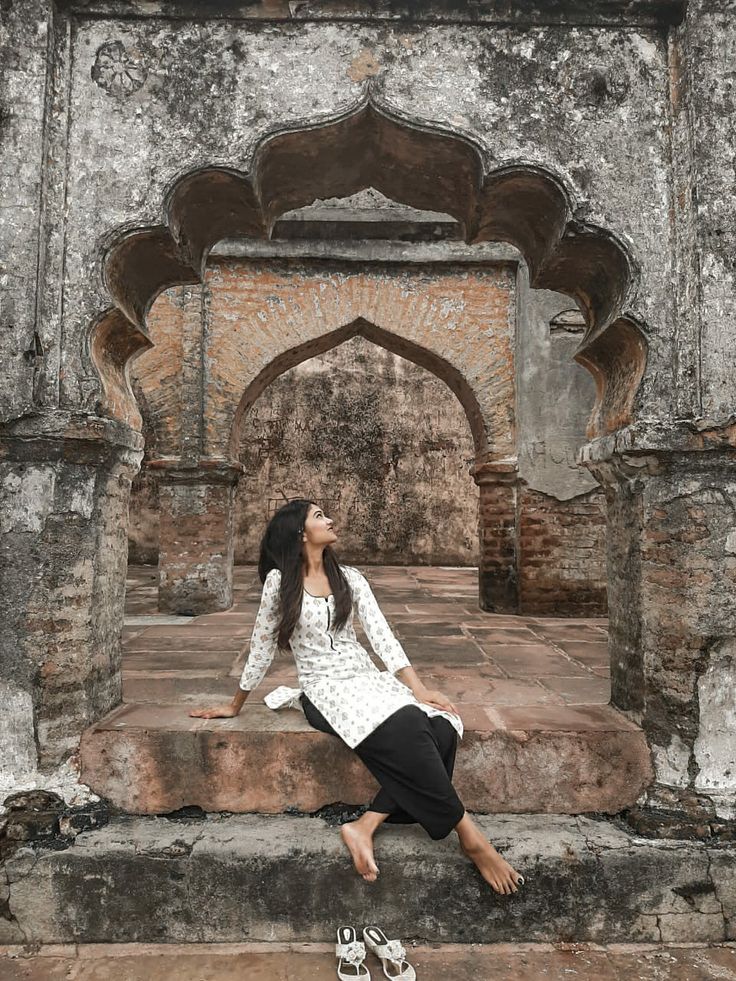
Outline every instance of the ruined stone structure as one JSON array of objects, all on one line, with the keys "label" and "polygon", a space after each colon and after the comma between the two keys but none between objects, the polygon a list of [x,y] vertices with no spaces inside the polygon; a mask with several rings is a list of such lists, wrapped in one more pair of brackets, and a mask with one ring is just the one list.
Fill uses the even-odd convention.
[{"label": "ruined stone structure", "polygon": [[[76,750],[84,730],[120,703],[120,633],[125,585],[128,498],[150,433],[147,473],[156,475],[160,520],[160,610],[223,609],[231,602],[236,495],[244,469],[239,453],[249,410],[280,374],[356,335],[437,375],[461,403],[473,447],[472,477],[479,497],[479,602],[486,611],[516,611],[526,594],[541,612],[565,584],[538,577],[549,555],[524,563],[542,525],[553,555],[575,550],[571,514],[606,545],[613,706],[644,732],[655,773],[640,805],[665,809],[684,824],[736,817],[736,481],[734,473],[736,386],[730,325],[736,315],[736,199],[733,193],[736,20],[730,0],[561,0],[548,4],[514,0],[411,2],[129,3],[124,0],[8,0],[0,5],[0,284],[0,422],[0,625],[3,764],[15,774],[54,770]],[[433,239],[416,220],[404,241],[402,219],[379,240],[338,243],[341,218],[322,213],[322,232],[311,241],[299,209],[369,189],[425,215],[441,230]],[[595,393],[579,461],[590,472],[567,498],[559,482],[570,456],[534,451],[565,417],[563,400],[523,398],[524,388],[577,393],[562,448],[576,446],[585,389],[577,366],[588,370]],[[591,603],[600,603],[600,574],[591,567]],[[605,498],[605,531],[598,524],[598,485]]]},{"label": "ruined stone structure", "polygon": [[[594,398],[594,384],[570,356],[578,336],[568,314],[570,299],[544,290],[534,297],[520,274],[519,259],[492,248],[481,265],[479,249],[467,250],[464,263],[459,248],[401,249],[403,261],[380,259],[387,246],[352,249],[352,259],[252,261],[212,258],[201,292],[185,286],[160,298],[147,320],[154,348],[140,356],[130,371],[147,428],[145,474],[156,495],[169,493],[163,472],[190,447],[203,427],[207,455],[243,461],[246,472],[239,482],[241,500],[252,502],[250,561],[257,560],[258,538],[281,493],[269,480],[258,486],[243,454],[252,406],[263,404],[275,372],[299,364],[354,337],[411,365],[445,383],[457,427],[465,438],[471,465],[488,454],[489,444],[498,460],[512,463],[500,521],[496,501],[483,505],[478,542],[477,492],[467,468],[454,479],[440,472],[444,492],[437,500],[423,470],[401,472],[402,438],[387,440],[383,433],[392,411],[388,393],[375,386],[374,402],[383,408],[361,408],[355,393],[367,398],[370,382],[360,376],[329,412],[331,382],[315,385],[311,415],[320,414],[321,441],[299,442],[304,458],[279,435],[266,445],[269,467],[283,451],[288,461],[287,479],[299,497],[298,475],[306,471],[312,481],[341,458],[346,464],[313,495],[330,509],[341,530],[340,555],[354,562],[357,548],[360,559],[376,564],[437,561],[421,551],[421,534],[447,536],[437,543],[449,551],[453,534],[467,545],[442,560],[463,564],[482,551],[481,598],[487,609],[533,612],[598,612],[605,604],[602,532],[605,518],[601,489],[574,461]],[[236,515],[225,523],[234,540],[224,550],[218,530],[209,539],[217,559],[208,565],[200,539],[195,547],[182,532],[180,515],[166,526],[179,546],[159,534],[160,608],[180,613],[225,609],[231,604],[232,554],[236,551],[237,499],[226,499]],[[465,511],[465,524],[448,525],[446,511],[456,490],[466,495],[471,488],[473,512]],[[207,364],[206,393],[200,421],[196,373],[184,370],[187,357]],[[432,404],[403,381],[398,384],[420,418]],[[319,347],[302,344],[283,361],[278,358],[295,337],[318,337]],[[394,500],[388,495],[382,478],[387,469],[396,469]],[[364,495],[369,498],[363,520],[353,502]],[[383,529],[383,546],[376,541],[375,525]],[[203,509],[201,520],[208,524],[213,514]],[[457,434],[449,432],[447,443],[458,444]],[[450,365],[448,340],[456,349]],[[431,444],[419,455],[431,458]],[[266,375],[262,362],[273,359]]]}]

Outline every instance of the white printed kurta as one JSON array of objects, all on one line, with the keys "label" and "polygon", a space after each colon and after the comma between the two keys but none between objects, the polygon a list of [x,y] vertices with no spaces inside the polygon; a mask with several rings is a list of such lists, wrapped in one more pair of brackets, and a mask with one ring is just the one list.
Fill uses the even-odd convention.
[{"label": "white printed kurta", "polygon": [[[409,687],[395,677],[395,672],[412,665],[385,619],[366,578],[355,567],[341,566],[352,592],[353,608],[341,630],[334,631],[334,596],[316,597],[304,590],[301,615],[289,642],[296,664],[300,688],[279,687],[264,697],[266,704],[275,709],[288,705],[302,708],[297,696],[303,691],[347,745],[353,748],[400,707],[416,704],[430,717],[439,715],[447,718],[462,738],[464,725],[458,715],[418,701]],[[250,651],[239,682],[241,690],[251,691],[261,683],[277,650],[274,629],[279,620],[280,569],[272,569],[266,577],[250,643]],[[380,671],[357,639],[353,625],[353,613],[356,609],[366,635],[374,651],[388,670]]]}]

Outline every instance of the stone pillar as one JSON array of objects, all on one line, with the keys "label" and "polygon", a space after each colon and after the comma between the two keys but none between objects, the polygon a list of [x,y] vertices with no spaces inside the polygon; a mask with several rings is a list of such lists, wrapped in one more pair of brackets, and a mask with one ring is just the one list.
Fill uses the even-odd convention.
[{"label": "stone pillar", "polygon": [[120,637],[123,618],[127,556],[127,523],[130,485],[142,459],[143,437],[123,424],[104,419],[61,413],[54,416],[31,416],[0,431],[0,698],[3,708],[0,718],[0,777],[3,783],[16,784],[35,772],[51,770],[76,751],[82,731],[118,704],[121,698]]},{"label": "stone pillar", "polygon": [[517,613],[519,606],[518,575],[517,516],[518,468],[515,460],[506,460],[476,462],[470,472],[479,488],[479,602],[482,609],[491,612]]},{"label": "stone pillar", "polygon": [[697,824],[736,815],[736,451],[728,446],[692,452],[655,447],[634,439],[630,450],[596,455],[595,444],[584,449],[587,463],[604,485],[608,504],[608,565],[612,702],[644,728],[652,752],[657,780],[643,804],[679,813]]},{"label": "stone pillar", "polygon": [[184,467],[177,461],[155,460],[148,465],[159,475],[160,542],[159,549],[159,609],[163,612],[185,615],[196,615],[229,609],[233,604],[234,502],[237,483],[244,468],[242,464],[219,460],[203,460],[195,467]]}]

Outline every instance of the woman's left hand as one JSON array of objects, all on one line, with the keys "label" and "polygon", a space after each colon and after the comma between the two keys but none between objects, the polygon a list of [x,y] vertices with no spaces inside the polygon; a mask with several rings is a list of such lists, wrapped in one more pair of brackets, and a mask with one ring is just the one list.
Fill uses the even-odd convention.
[{"label": "woman's left hand", "polygon": [[415,696],[420,701],[442,710],[451,712],[459,716],[457,708],[443,693],[437,690],[427,690],[420,694]]}]

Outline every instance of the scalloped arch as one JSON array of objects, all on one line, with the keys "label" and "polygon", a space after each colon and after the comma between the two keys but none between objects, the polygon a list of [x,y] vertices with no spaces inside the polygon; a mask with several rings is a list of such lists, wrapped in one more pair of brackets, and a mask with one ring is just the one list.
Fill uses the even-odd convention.
[{"label": "scalloped arch", "polygon": [[[266,240],[279,215],[323,197],[345,196],[371,186],[387,196],[417,208],[449,213],[461,224],[466,242],[506,241],[518,248],[529,265],[531,286],[559,291],[574,298],[585,315],[587,328],[576,357],[596,378],[598,396],[589,431],[594,436],[630,422],[637,390],[646,364],[647,346],[643,330],[623,310],[634,281],[634,268],[625,246],[608,230],[574,221],[573,201],[560,178],[538,166],[521,164],[500,168],[484,175],[480,149],[464,137],[403,121],[369,103],[328,122],[269,135],[256,150],[251,174],[220,167],[200,169],[180,178],[167,196],[165,206],[167,224],[124,233],[104,257],[104,280],[116,307],[133,330],[146,337],[146,316],[157,295],[170,286],[201,282],[209,250],[223,238],[245,237]],[[93,347],[105,394],[104,410],[132,424],[139,418],[133,394],[124,390],[124,372],[113,386],[105,360],[115,363],[124,347],[117,343],[111,324],[121,324],[110,312],[99,319]]]}]

